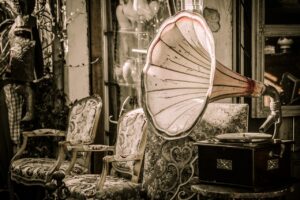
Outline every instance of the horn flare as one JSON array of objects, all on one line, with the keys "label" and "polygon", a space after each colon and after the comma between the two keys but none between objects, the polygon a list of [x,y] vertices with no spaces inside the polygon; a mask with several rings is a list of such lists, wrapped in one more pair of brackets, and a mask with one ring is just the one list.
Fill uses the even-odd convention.
[{"label": "horn flare", "polygon": [[142,92],[144,104],[144,109],[149,116],[150,120],[161,135],[165,137],[175,139],[187,135],[203,113],[208,102],[208,97],[210,94],[215,67],[215,56],[213,36],[204,18],[200,15],[187,12],[182,12],[166,20],[160,28],[158,33],[152,42],[148,50],[147,59],[143,72],[142,79]]}]

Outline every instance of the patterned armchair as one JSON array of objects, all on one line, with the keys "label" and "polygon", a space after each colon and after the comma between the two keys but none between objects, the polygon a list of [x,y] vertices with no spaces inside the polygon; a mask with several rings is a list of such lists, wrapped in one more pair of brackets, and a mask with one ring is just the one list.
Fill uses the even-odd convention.
[{"label": "patterned armchair", "polygon": [[[147,121],[143,111],[141,108],[132,110],[122,115],[119,119],[117,125],[118,134],[115,146],[97,145],[86,145],[79,147],[71,147],[73,151],[81,151],[85,152],[96,151],[112,151],[114,155],[108,155],[103,158],[103,168],[101,174],[66,175],[64,179],[61,190],[57,189],[56,194],[59,195],[64,191],[68,191],[69,196],[68,199],[140,199],[141,184],[140,183],[140,174],[142,166],[144,154],[144,150],[146,145],[146,133]],[[53,179],[51,183],[55,184],[61,181]]]},{"label": "patterned armchair", "polygon": [[189,135],[184,138],[173,140],[167,140],[156,134],[153,126],[149,123],[148,127],[147,142],[144,161],[143,180],[143,186],[147,193],[147,198],[152,199],[193,199],[197,198],[190,188],[194,184],[198,182],[197,173],[198,175],[197,163],[198,149],[193,145],[197,141],[212,138],[217,135],[224,133],[247,132],[248,128],[248,112],[249,106],[246,104],[211,103],[210,103],[207,108],[200,122],[198,122]]},{"label": "patterned armchair", "polygon": [[[88,167],[90,160],[90,154],[82,154],[78,156],[74,153],[72,155],[72,159],[66,159],[64,151],[70,147],[84,145],[93,143],[94,140],[102,106],[102,101],[100,97],[96,95],[90,96],[74,102],[69,113],[67,130],[63,131],[52,129],[39,129],[28,132],[23,132],[23,142],[21,147],[14,157],[12,158],[10,168],[10,176],[12,180],[20,184],[29,185],[37,185],[44,186],[46,182],[50,179],[53,172],[59,169],[63,171],[67,171],[72,173],[79,174],[88,172]],[[24,157],[24,153],[26,149],[27,143],[29,138],[44,137],[50,137],[48,136],[59,137],[64,137],[65,139],[59,143],[59,152],[57,158],[42,158]],[[76,160],[77,156],[81,159]]]}]

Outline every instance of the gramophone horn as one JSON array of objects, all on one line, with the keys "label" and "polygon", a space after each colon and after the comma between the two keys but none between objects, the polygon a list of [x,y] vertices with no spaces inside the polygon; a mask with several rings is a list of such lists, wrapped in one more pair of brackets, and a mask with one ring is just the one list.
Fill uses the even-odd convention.
[{"label": "gramophone horn", "polygon": [[159,134],[166,139],[178,139],[187,135],[202,116],[206,107],[207,103],[223,98],[237,96],[260,96],[265,90],[265,85],[259,82],[252,80],[232,71],[216,61],[213,36],[204,18],[200,15],[184,11],[168,19],[163,23],[148,50],[146,64],[143,70],[142,77],[142,89],[143,105],[145,112]]}]

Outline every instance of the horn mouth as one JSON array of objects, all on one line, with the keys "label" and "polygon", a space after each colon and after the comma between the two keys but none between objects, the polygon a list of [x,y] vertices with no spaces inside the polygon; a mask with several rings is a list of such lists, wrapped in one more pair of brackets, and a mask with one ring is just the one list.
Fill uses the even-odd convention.
[{"label": "horn mouth", "polygon": [[167,19],[161,26],[156,36],[151,43],[148,50],[146,64],[143,70],[142,77],[142,93],[144,110],[150,121],[156,129],[158,134],[163,137],[170,140],[184,137],[191,131],[193,126],[199,121],[207,105],[212,89],[215,66],[216,63],[215,58],[214,41],[213,36],[204,18],[199,14],[183,11],[174,16]]}]

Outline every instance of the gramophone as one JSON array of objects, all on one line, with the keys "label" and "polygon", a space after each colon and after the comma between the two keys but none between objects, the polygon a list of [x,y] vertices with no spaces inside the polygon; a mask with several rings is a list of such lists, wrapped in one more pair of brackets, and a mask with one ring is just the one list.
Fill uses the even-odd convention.
[{"label": "gramophone", "polygon": [[[270,96],[270,113],[265,122],[261,125],[259,133],[229,133],[220,135],[210,140],[197,142],[199,157],[199,179],[204,182],[225,184],[242,186],[257,189],[279,180],[289,177],[290,171],[289,166],[290,146],[291,142],[278,139],[278,133],[281,122],[281,109],[280,96],[275,88],[243,76],[229,69],[216,60],[213,35],[202,15],[187,11],[182,11],[166,20],[161,26],[148,49],[146,64],[143,70],[141,82],[143,103],[144,110],[155,129],[155,133],[167,140],[177,140],[188,136],[196,123],[201,119],[208,103],[228,97],[239,97],[243,96],[258,97],[265,95]],[[274,124],[274,135],[265,133]]]}]

